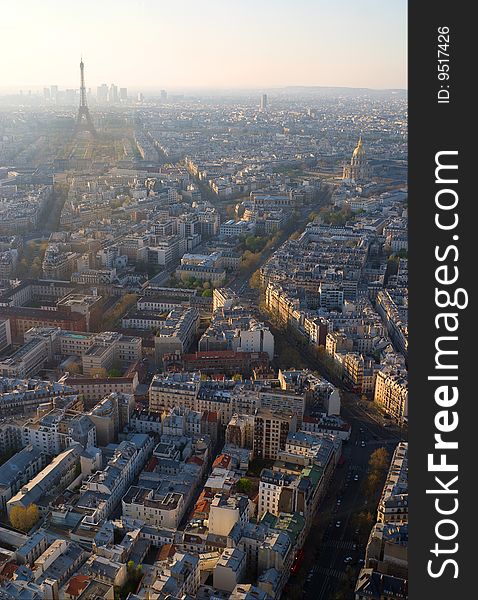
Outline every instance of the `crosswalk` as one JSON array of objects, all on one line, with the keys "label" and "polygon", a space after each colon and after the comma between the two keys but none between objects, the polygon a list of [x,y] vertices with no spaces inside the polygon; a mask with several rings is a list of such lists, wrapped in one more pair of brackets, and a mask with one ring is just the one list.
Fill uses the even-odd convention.
[{"label": "crosswalk", "polygon": [[322,543],[321,546],[346,550],[353,550],[354,543],[353,541],[335,540],[327,540]]},{"label": "crosswalk", "polygon": [[344,572],[337,569],[331,569],[327,567],[325,567],[317,566],[314,570],[316,573],[330,577],[342,580],[345,579],[346,575]]}]

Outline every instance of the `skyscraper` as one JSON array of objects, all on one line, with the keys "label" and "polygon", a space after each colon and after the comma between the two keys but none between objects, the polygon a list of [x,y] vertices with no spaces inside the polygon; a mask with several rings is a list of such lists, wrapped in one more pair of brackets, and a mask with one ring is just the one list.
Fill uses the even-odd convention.
[{"label": "skyscraper", "polygon": [[111,84],[109,91],[108,101],[112,104],[117,104],[118,102],[118,88],[115,84]]},{"label": "skyscraper", "polygon": [[107,84],[103,83],[102,85],[97,87],[97,101],[100,103],[106,103],[108,99],[108,88]]},{"label": "skyscraper", "polygon": [[260,104],[260,110],[262,111],[266,111],[267,109],[268,99],[267,94],[262,94]]}]

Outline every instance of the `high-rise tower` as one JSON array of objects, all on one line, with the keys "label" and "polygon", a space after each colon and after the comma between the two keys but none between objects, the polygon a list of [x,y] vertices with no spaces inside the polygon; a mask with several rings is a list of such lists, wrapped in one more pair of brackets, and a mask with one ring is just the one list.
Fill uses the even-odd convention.
[{"label": "high-rise tower", "polygon": [[76,134],[81,131],[89,131],[92,135],[96,136],[96,130],[95,130],[87,104],[85,83],[84,76],[84,64],[81,58],[80,67],[81,82],[80,87],[80,104],[79,106],[76,124],[75,133]]},{"label": "high-rise tower", "polygon": [[260,110],[261,112],[265,112],[267,110],[268,100],[267,94],[262,94],[260,104]]}]

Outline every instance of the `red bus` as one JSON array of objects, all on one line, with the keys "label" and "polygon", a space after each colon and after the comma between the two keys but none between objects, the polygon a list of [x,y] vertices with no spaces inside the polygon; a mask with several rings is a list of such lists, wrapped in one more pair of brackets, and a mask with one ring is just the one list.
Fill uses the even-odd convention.
[{"label": "red bus", "polygon": [[297,553],[291,567],[290,571],[292,575],[294,575],[299,571],[303,561],[304,555],[304,550],[300,549]]}]

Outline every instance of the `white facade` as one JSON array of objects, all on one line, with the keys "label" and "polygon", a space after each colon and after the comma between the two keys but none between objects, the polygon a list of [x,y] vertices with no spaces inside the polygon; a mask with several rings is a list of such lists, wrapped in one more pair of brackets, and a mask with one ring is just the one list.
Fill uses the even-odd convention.
[{"label": "white facade", "polygon": [[324,402],[324,406],[327,412],[327,415],[340,415],[341,407],[341,400],[339,388],[335,388],[331,394],[326,398]]},{"label": "white facade", "polygon": [[244,552],[238,548],[226,548],[216,565],[213,572],[213,587],[228,592],[232,592],[235,587],[241,580],[245,571],[246,563],[246,556]]},{"label": "white facade", "polygon": [[257,325],[248,330],[240,331],[237,349],[237,351],[244,352],[266,352],[271,360],[274,358],[274,336],[266,326]]},{"label": "white facade", "polygon": [[230,532],[235,524],[239,521],[243,524],[248,521],[248,510],[243,510],[241,513],[241,507],[239,502],[223,502],[221,494],[217,494],[210,505],[209,520],[209,532],[216,535],[227,536]]},{"label": "white facade", "polygon": [[185,510],[184,503],[184,498],[182,494],[174,493],[163,494],[159,496],[155,494],[154,490],[132,486],[125,495],[122,500],[122,512],[123,516],[143,521],[149,525],[171,529],[177,529]]}]

